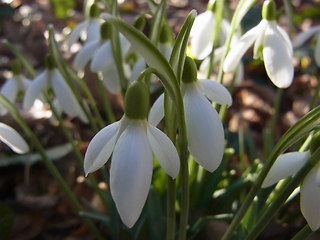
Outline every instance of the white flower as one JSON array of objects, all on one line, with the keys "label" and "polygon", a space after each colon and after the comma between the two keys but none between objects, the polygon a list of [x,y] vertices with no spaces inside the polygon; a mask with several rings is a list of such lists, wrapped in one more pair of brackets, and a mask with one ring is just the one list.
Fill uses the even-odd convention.
[{"label": "white flower", "polygon": [[[198,15],[195,20],[190,33],[190,53],[194,58],[202,60],[210,54],[212,50],[213,45],[215,28],[216,22],[215,16],[211,10],[208,10]],[[230,24],[226,19],[222,19],[221,24],[221,30],[219,35],[221,44],[222,42],[223,44],[230,29]]]},{"label": "white flower", "polygon": [[97,133],[88,146],[84,161],[84,168],[86,175],[102,167],[108,160],[113,152],[110,174],[110,190],[122,220],[128,227],[132,227],[135,223],[140,215],[146,200],[150,187],[153,169],[153,160],[152,153],[153,153],[163,169],[173,178],[177,176],[180,164],[178,155],[174,146],[170,139],[158,129],[148,123],[146,119],[142,120],[130,119],[124,116],[121,120],[112,124],[107,126]]},{"label": "white flower", "polygon": [[[14,74],[12,78],[8,79],[3,86],[0,92],[1,94],[7,98],[10,102],[15,103],[16,100],[18,96],[19,92],[25,92],[25,91],[28,87],[30,85],[31,81],[23,76],[24,75],[18,74],[19,75]],[[0,105],[0,115],[5,115],[7,112],[6,108]]]},{"label": "white flower", "polygon": [[[188,149],[198,163],[208,171],[213,172],[220,165],[224,151],[224,129],[221,121],[219,115],[206,98],[207,97],[212,101],[221,104],[232,105],[232,100],[231,95],[225,87],[217,82],[207,79],[186,83],[182,82],[181,85],[183,97],[188,144]],[[164,116],[164,97],[163,93],[156,101],[150,111],[149,116],[149,120],[150,124],[157,125]]]},{"label": "white flower", "polygon": [[[320,161],[306,176],[300,188],[301,193],[301,199],[300,206],[302,213],[307,221],[311,229],[315,232],[320,226]],[[303,165],[307,162],[310,157],[310,152],[290,152],[292,153],[287,153],[280,156],[278,158],[270,170],[268,174],[263,183],[262,187],[267,187],[272,185],[276,183],[280,180],[288,177],[293,175],[301,169]]]},{"label": "white flower", "polygon": [[[92,60],[90,66],[91,71],[96,72],[101,72],[103,77],[103,81],[104,85],[111,93],[116,94],[121,92],[120,79],[119,79],[117,67],[114,59],[112,50],[111,41],[107,40],[102,43],[95,51],[90,52],[89,47],[92,48],[94,47],[94,43],[92,42],[85,51],[87,51],[83,54],[87,54],[87,58],[89,55]],[[119,35],[121,52],[123,58],[129,49],[130,45],[127,39],[121,34]],[[125,72],[127,67],[124,65]],[[83,61],[85,60],[80,60]]]},{"label": "white flower", "polygon": [[13,151],[20,154],[25,153],[29,151],[29,148],[27,144],[23,138],[22,138],[18,132],[9,126],[5,124],[0,122],[0,140],[10,147]]},{"label": "white flower", "polygon": [[87,43],[95,40],[99,40],[100,38],[100,26],[102,22],[102,20],[98,18],[90,18],[81,22],[74,28],[69,36],[68,43],[69,50],[75,42],[84,34],[85,34]]},{"label": "white flower", "polygon": [[314,57],[315,55],[315,60],[318,66],[320,66],[320,26],[315,26],[299,34],[293,41],[293,45],[295,48],[300,46],[310,38],[314,35],[315,35],[316,43]]},{"label": "white flower", "polygon": [[265,67],[267,73],[272,82],[279,88],[286,88],[292,83],[294,71],[292,60],[293,56],[293,51],[291,42],[286,32],[280,27],[278,25],[276,21],[263,19],[258,25],[250,30],[241,37],[236,43],[232,45],[224,63],[223,70],[227,72],[234,70],[242,57],[249,47],[254,43],[254,57],[258,57],[258,55],[262,53]]},{"label": "white flower", "polygon": [[34,79],[25,93],[23,102],[23,106],[25,110],[29,110],[34,103],[36,99],[42,98],[42,91],[52,88],[55,95],[62,110],[69,115],[73,117],[78,117],[85,123],[89,122],[76,98],[68,85],[65,81],[57,68],[52,69],[46,69],[39,75]]}]

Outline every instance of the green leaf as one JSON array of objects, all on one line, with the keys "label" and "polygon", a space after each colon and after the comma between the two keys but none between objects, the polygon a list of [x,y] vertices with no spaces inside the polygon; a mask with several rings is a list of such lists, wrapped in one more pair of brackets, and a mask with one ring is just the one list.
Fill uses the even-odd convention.
[{"label": "green leaf", "polygon": [[7,205],[2,202],[0,202],[0,240],[4,240],[8,239],[12,228],[15,216],[15,215],[12,209]]},{"label": "green leaf", "polygon": [[150,37],[151,42],[155,44],[156,46],[157,42],[158,42],[162,27],[162,21],[165,11],[166,4],[166,0],[162,0],[157,9],[153,18],[151,30]]},{"label": "green leaf", "polygon": [[110,218],[100,213],[96,213],[96,212],[94,213],[81,211],[80,213],[79,211],[79,215],[85,217],[90,218],[94,220],[98,220],[102,222],[107,226],[111,225],[110,224]]}]

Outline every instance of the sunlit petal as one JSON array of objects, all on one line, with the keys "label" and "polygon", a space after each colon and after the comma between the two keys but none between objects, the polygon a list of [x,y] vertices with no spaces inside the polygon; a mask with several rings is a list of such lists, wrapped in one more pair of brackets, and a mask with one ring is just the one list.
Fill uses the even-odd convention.
[{"label": "sunlit petal", "polygon": [[230,93],[225,86],[215,81],[207,79],[201,79],[203,80],[199,80],[199,82],[201,85],[201,89],[203,92],[210,100],[219,104],[225,104],[229,106],[231,106],[232,102],[232,97]]},{"label": "sunlit petal", "polygon": [[0,123],[0,140],[10,147],[13,151],[20,154],[25,153],[29,151],[29,148],[27,144],[23,138],[22,138],[18,132],[6,124]]},{"label": "sunlit petal", "polygon": [[117,139],[118,132],[120,128],[120,123],[119,121],[105,127],[98,132],[89,143],[84,159],[84,170],[86,175],[97,170],[103,166],[107,162],[111,155],[114,149],[115,144]]},{"label": "sunlit petal", "polygon": [[[18,87],[16,79],[15,79],[12,78],[7,80],[1,89],[0,93],[5,97],[12,103],[14,103],[16,99],[18,92]],[[0,106],[0,114],[1,116],[6,114],[8,112],[6,108],[1,105]]]},{"label": "sunlit petal", "polygon": [[153,167],[152,153],[150,147],[146,134],[145,127],[146,122],[142,120],[131,120],[128,126],[121,135],[116,143],[112,159],[110,173],[110,188],[112,196],[114,200],[120,216],[126,226],[131,227],[135,224],[140,215],[148,195],[151,182]]},{"label": "sunlit petal", "polygon": [[310,156],[310,152],[291,152],[279,156],[270,170],[262,185],[262,187],[268,187],[276,183],[282,179],[286,178],[293,175],[294,174],[305,164]]},{"label": "sunlit petal", "polygon": [[287,45],[285,41],[282,36],[276,28],[270,25],[266,30],[265,35],[265,44],[263,50],[264,64],[268,75],[271,80],[277,87],[281,88],[285,88],[291,85],[293,78],[294,71],[294,67],[292,61],[292,57],[290,53],[287,49]]},{"label": "sunlit petal", "polygon": [[51,71],[51,82],[54,92],[63,111],[69,115],[73,117],[78,117],[85,123],[89,122],[83,111],[79,103],[71,90],[69,86],[63,78],[59,71],[55,69]]},{"label": "sunlit petal", "polygon": [[48,81],[47,70],[46,70],[43,72],[34,79],[26,91],[25,94],[23,102],[23,108],[27,111],[31,108],[33,104],[36,99],[40,98],[42,90],[46,88],[48,88]]},{"label": "sunlit petal", "polygon": [[319,169],[320,165],[319,162],[308,174],[305,178],[301,187],[301,211],[308,223],[308,224],[313,231],[316,231],[320,226],[320,209],[319,205],[320,201],[320,189],[318,185],[316,183],[317,173]]},{"label": "sunlit petal", "polygon": [[175,178],[178,174],[180,166],[180,162],[178,154],[176,149],[174,145],[170,139],[163,132],[149,124],[148,125],[147,134],[153,154],[154,154],[160,165],[168,175],[169,175],[173,178]]},{"label": "sunlit petal", "polygon": [[293,41],[293,47],[295,47],[295,48],[300,46],[315,34],[319,31],[320,31],[320,26],[314,26],[316,27],[311,27],[311,28],[305,31],[304,31],[296,36],[296,37]]},{"label": "sunlit petal", "polygon": [[98,48],[100,43],[99,40],[95,40],[85,44],[83,47],[77,54],[74,61],[74,66],[76,70],[79,70],[85,67],[85,66],[90,60],[93,56],[95,52]]},{"label": "sunlit petal", "polygon": [[148,118],[148,121],[151,125],[156,126],[158,125],[163,118],[164,116],[164,94],[161,94],[157,100],[154,103],[150,110]]},{"label": "sunlit petal", "polygon": [[278,25],[276,23],[276,27],[279,32],[285,41],[286,43],[287,49],[291,56],[293,56],[293,46],[292,42],[289,37],[286,31]]},{"label": "sunlit petal", "polygon": [[70,35],[69,34],[68,44],[69,50],[73,44],[78,40],[81,34],[81,32],[85,31],[85,30],[88,26],[89,22],[90,21],[86,20],[84,21],[83,21],[76,25],[76,26],[72,31]]},{"label": "sunlit petal", "polygon": [[218,114],[207,99],[191,84],[184,84],[187,85],[184,96],[185,115],[187,131],[188,143],[189,150],[197,162],[208,171],[213,172],[219,165],[222,159],[224,151],[224,130]]}]

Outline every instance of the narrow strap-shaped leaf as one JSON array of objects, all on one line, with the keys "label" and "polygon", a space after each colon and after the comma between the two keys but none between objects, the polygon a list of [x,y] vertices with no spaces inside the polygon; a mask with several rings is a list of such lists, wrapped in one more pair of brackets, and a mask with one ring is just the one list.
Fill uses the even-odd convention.
[{"label": "narrow strap-shaped leaf", "polygon": [[164,16],[166,4],[166,0],[162,0],[157,9],[155,13],[153,18],[151,30],[150,37],[151,42],[157,45],[157,41],[158,42],[162,27],[162,21]]}]

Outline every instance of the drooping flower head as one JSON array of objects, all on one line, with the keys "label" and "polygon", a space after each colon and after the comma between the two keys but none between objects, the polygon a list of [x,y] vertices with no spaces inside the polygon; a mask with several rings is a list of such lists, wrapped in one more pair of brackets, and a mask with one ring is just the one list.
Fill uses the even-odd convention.
[{"label": "drooping flower head", "polygon": [[21,154],[25,153],[29,151],[29,148],[26,142],[25,141],[18,132],[11,127],[5,124],[0,122],[0,140],[10,147],[13,151],[19,154]]},{"label": "drooping flower head", "polygon": [[86,124],[88,120],[75,96],[69,86],[64,79],[59,71],[55,66],[55,64],[50,54],[48,54],[46,58],[46,69],[34,79],[30,85],[25,93],[23,104],[24,109],[28,111],[32,106],[36,99],[43,99],[42,92],[52,88],[54,94],[60,106],[60,109],[70,116],[74,117],[78,117]]},{"label": "drooping flower head", "polygon": [[98,132],[91,141],[88,146],[84,161],[84,170],[86,175],[102,167],[108,160],[113,152],[110,173],[110,190],[121,218],[126,226],[131,227],[135,224],[140,215],[146,200],[150,187],[153,169],[153,161],[152,152],[158,161],[161,167],[173,178],[177,176],[180,166],[179,157],[175,148],[171,141],[165,134],[155,127],[149,124],[146,119],[149,109],[149,99],[148,90],[145,83],[136,81],[130,84],[125,96],[124,115],[121,120],[109,125]]},{"label": "drooping flower head", "polygon": [[266,0],[263,5],[262,14],[263,19],[261,21],[258,25],[250,30],[241,37],[238,42],[232,45],[224,63],[223,70],[227,72],[234,70],[242,57],[249,47],[254,43],[254,58],[261,58],[264,62],[266,71],[271,81],[279,88],[285,88],[291,85],[293,79],[294,69],[293,62],[292,64],[293,52],[292,44],[287,34],[276,22],[276,10],[274,0]]},{"label": "drooping flower head", "polygon": [[[2,87],[0,93],[7,98],[10,102],[15,103],[17,99],[20,92],[25,92],[31,82],[32,81],[28,79],[21,74],[21,64],[19,61],[15,61],[12,66],[12,70],[13,74],[12,78],[8,79],[7,80]],[[0,105],[0,116],[5,115],[8,111],[4,107]]]},{"label": "drooping flower head", "polygon": [[[208,100],[207,98],[214,102],[221,104],[225,104],[229,106],[232,104],[232,99],[230,94],[224,86],[214,81],[208,79],[200,80],[197,79],[197,71],[195,63],[191,58],[187,57],[186,60],[181,85],[181,89],[183,96],[186,126],[188,142],[188,148],[195,161],[207,170],[211,172],[217,169],[222,159],[224,151],[224,129],[221,121],[219,115]],[[150,124],[157,125],[164,116],[164,98],[162,94],[157,100],[151,109],[149,116]]]},{"label": "drooping flower head", "polygon": [[[311,229],[315,232],[320,226],[320,162],[318,162],[305,177],[300,187],[300,205],[301,211]],[[286,178],[295,174],[306,164],[312,154],[319,145],[319,134],[315,134],[313,138],[312,143],[316,148],[311,147],[309,151],[303,152],[290,152],[279,156],[270,170],[261,187],[268,187],[276,183],[280,180]]]},{"label": "drooping flower head", "polygon": [[314,57],[317,65],[320,67],[320,26],[315,26],[299,34],[293,41],[293,45],[295,48],[299,47],[303,44],[309,39],[313,36],[314,36],[315,40],[315,46]]}]

